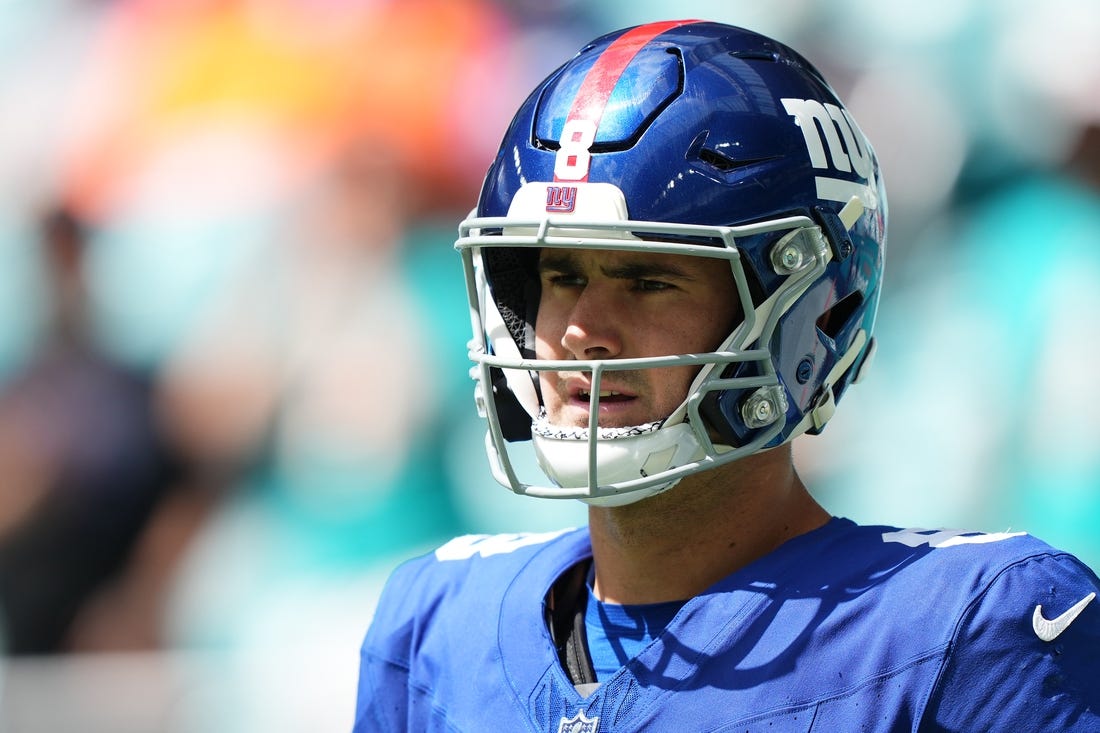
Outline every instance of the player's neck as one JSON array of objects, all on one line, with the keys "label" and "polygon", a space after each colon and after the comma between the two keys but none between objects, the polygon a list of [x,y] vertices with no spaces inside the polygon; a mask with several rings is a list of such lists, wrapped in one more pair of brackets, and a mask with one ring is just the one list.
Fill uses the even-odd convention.
[{"label": "player's neck", "polygon": [[626,604],[652,603],[691,598],[736,570],[764,556],[789,539],[824,525],[830,515],[811,498],[791,464],[789,446],[747,458],[727,467],[689,477],[672,490],[627,507],[590,508],[589,519],[596,571],[596,591],[601,600]]}]

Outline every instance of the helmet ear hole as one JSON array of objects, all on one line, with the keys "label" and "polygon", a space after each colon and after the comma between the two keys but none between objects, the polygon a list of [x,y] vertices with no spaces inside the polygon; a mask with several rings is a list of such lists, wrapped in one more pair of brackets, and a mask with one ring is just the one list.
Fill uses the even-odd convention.
[{"label": "helmet ear hole", "polygon": [[817,328],[830,339],[835,341],[853,314],[857,312],[864,300],[862,293],[858,291],[854,291],[836,303],[817,319]]}]

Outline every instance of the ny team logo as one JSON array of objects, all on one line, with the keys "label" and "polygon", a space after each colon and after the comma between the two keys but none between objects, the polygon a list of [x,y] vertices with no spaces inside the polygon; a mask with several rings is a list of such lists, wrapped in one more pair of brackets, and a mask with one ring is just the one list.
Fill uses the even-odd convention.
[{"label": "ny team logo", "polygon": [[546,211],[554,213],[570,213],[574,211],[576,203],[577,190],[576,186],[552,186],[547,186]]},{"label": "ny team logo", "polygon": [[818,175],[815,179],[818,199],[847,203],[853,196],[860,199],[866,209],[878,209],[878,204],[872,155],[867,139],[849,113],[836,105],[811,99],[783,98],[780,102],[802,132],[812,167],[826,172],[854,173],[868,183],[866,185],[843,178]]},{"label": "ny team logo", "polygon": [[577,715],[570,719],[563,717],[559,723],[558,733],[597,733],[599,720],[598,716],[591,719],[587,718],[582,711],[578,711]]}]

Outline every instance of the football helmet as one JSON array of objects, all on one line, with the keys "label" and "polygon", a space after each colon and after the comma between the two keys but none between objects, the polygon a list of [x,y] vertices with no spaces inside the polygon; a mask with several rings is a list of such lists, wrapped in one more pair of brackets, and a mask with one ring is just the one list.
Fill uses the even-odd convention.
[{"label": "football helmet", "polygon": [[[470,347],[478,408],[488,423],[486,445],[494,478],[519,494],[574,499],[600,505],[623,505],[668,489],[684,477],[822,430],[846,388],[860,377],[873,350],[872,332],[884,262],[887,203],[876,156],[858,125],[816,68],[791,48],[757,33],[709,21],[668,21],[619,30],[593,41],[543,81],[519,108],[488,171],[476,208],[460,226],[455,247],[462,255],[474,332]],[[535,265],[541,248],[583,248],[684,254],[709,258],[732,271],[743,320],[713,352],[644,358],[555,361],[535,359],[534,334],[541,288]],[[625,428],[599,426],[600,381],[608,372],[666,367],[690,364],[699,370],[684,401],[671,415],[652,423]],[[549,425],[541,406],[539,371],[589,372],[591,384],[588,428]],[[548,483],[519,476],[509,450],[529,439]]]}]

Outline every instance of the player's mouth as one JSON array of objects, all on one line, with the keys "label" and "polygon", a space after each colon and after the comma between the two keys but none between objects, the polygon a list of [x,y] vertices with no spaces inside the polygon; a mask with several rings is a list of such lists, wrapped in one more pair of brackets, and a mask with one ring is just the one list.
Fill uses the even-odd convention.
[{"label": "player's mouth", "polygon": [[[634,396],[613,390],[601,390],[599,393],[600,404],[611,403],[633,400]],[[577,394],[577,398],[587,404],[591,402],[591,392],[586,390],[579,390]]]},{"label": "player's mouth", "polygon": [[[552,383],[546,374],[548,384],[544,385],[545,406],[550,420],[555,425],[577,427],[588,427],[593,400],[592,390],[594,385],[587,375],[567,374],[558,373]],[[598,422],[603,427],[621,427],[645,422],[644,401],[637,390],[633,389],[627,380],[616,374],[613,378],[602,380],[597,398],[598,402]]]},{"label": "player's mouth", "polygon": [[[587,407],[592,402],[592,385],[587,378],[581,379],[574,378],[566,380],[565,391],[569,404]],[[636,393],[619,384],[613,383],[603,383],[599,392],[599,402],[601,407],[629,402],[636,399]]]},{"label": "player's mouth", "polygon": [[[611,427],[632,424],[638,416],[634,415],[640,404],[637,393],[620,384],[606,384],[601,386],[598,395],[598,405],[599,421],[602,426]],[[573,422],[579,425],[587,425],[593,401],[592,386],[587,380],[569,382],[566,389],[567,401],[572,418],[569,422]]]}]

